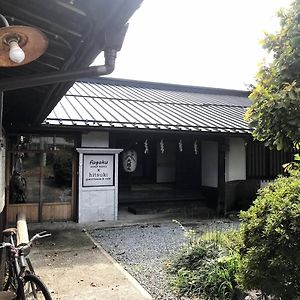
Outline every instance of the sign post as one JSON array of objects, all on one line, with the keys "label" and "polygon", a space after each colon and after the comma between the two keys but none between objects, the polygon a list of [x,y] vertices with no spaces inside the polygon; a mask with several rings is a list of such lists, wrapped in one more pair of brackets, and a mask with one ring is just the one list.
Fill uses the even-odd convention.
[{"label": "sign post", "polygon": [[78,223],[95,222],[106,220],[117,220],[118,216],[118,154],[123,150],[119,149],[99,148],[77,148],[79,155],[79,190]]}]

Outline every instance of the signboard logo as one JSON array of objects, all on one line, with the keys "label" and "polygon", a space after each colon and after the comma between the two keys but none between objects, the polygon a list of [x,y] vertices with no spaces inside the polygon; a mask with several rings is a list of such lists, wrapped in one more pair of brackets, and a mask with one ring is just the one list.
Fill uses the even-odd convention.
[{"label": "signboard logo", "polygon": [[114,184],[114,155],[107,154],[97,154],[93,155],[87,154],[83,154],[83,187],[111,186],[115,185]]}]

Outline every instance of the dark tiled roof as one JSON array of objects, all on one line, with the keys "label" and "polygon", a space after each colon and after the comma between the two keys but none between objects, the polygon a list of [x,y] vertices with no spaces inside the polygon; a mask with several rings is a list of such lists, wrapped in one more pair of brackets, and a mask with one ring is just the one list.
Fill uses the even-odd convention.
[{"label": "dark tiled roof", "polygon": [[251,133],[243,118],[246,109],[250,104],[247,92],[230,90],[187,86],[105,78],[101,78],[96,81],[88,80],[75,83],[57,105],[44,122],[45,125],[84,126],[148,129],[173,130],[227,133]]}]

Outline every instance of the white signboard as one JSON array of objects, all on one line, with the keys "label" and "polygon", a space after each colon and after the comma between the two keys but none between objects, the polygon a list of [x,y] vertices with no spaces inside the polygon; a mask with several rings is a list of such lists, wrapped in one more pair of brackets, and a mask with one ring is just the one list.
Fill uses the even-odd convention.
[{"label": "white signboard", "polygon": [[114,154],[83,154],[83,184],[82,182],[83,187],[111,186],[114,186]]}]

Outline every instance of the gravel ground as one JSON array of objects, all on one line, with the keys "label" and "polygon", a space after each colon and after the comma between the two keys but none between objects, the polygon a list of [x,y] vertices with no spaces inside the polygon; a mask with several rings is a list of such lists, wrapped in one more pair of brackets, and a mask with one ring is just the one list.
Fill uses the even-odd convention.
[{"label": "gravel ground", "polygon": [[[98,229],[91,232],[91,235],[102,245],[104,249],[122,265],[131,275],[137,279],[140,283],[155,299],[166,300],[172,300],[177,299],[168,286],[167,279],[167,275],[164,266],[166,261],[170,259],[182,246],[185,243],[186,239],[183,229],[177,224],[171,222],[158,225],[143,225],[104,229]],[[193,229],[198,233],[202,233],[211,229],[216,230],[220,230],[229,229],[238,226],[238,223],[227,220],[209,220],[190,224],[184,224],[186,229]]]}]

